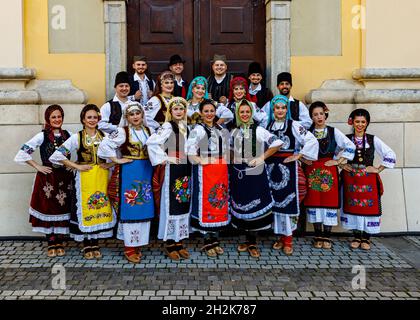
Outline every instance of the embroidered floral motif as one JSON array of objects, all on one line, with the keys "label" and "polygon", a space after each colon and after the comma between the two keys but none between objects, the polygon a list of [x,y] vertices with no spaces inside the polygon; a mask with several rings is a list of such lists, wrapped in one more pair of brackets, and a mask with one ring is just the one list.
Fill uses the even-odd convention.
[{"label": "embroidered floral motif", "polygon": [[143,204],[148,202],[152,199],[151,184],[146,181],[139,181],[135,180],[134,182],[138,185],[132,184],[132,189],[124,191],[124,197],[125,203],[129,204],[130,206],[139,205],[143,205]]},{"label": "embroidered floral motif", "polygon": [[221,183],[216,183],[211,189],[208,196],[208,201],[210,202],[211,206],[218,209],[222,209],[226,204],[228,200],[228,194],[227,187],[225,184]]},{"label": "embroidered floral motif", "polygon": [[186,224],[181,224],[179,228],[179,236],[180,238],[187,237],[188,237],[188,225]]},{"label": "embroidered floral motif", "polygon": [[261,200],[259,199],[257,199],[245,205],[241,205],[236,203],[236,202],[232,200],[233,207],[236,209],[247,212],[256,207],[261,203]]},{"label": "embroidered floral motif", "polygon": [[348,191],[351,192],[372,192],[372,185],[355,185],[351,184],[349,185],[348,186]]},{"label": "embroidered floral motif", "polygon": [[337,212],[335,211],[327,211],[326,213],[326,217],[329,218],[336,218],[337,216]]},{"label": "embroidered floral motif", "polygon": [[63,145],[61,146],[56,150],[58,151],[63,154],[63,155],[67,157],[67,156],[71,154],[70,150],[68,149]]},{"label": "embroidered floral motif", "polygon": [[391,163],[395,163],[397,161],[393,158],[388,158],[386,157],[382,160],[385,162]]},{"label": "embroidered floral motif", "polygon": [[306,135],[307,131],[305,127],[301,126],[299,126],[299,134],[303,136]]},{"label": "embroidered floral motif", "polygon": [[369,227],[378,227],[380,226],[380,222],[378,221],[375,222],[371,221],[372,222],[368,222],[367,225]]},{"label": "embroidered floral motif", "polygon": [[56,198],[61,206],[64,206],[65,204],[65,200],[63,199],[67,198],[67,197],[66,193],[61,190],[59,190],[59,192],[56,196]]},{"label": "embroidered floral motif", "polygon": [[278,191],[286,187],[288,183],[290,180],[290,171],[285,165],[279,164],[278,163],[278,167],[281,173],[282,177],[282,178],[281,182],[275,182],[271,179],[275,164],[269,164],[267,167],[267,171],[268,175],[270,188],[271,188]]},{"label": "embroidered floral motif", "polygon": [[369,176],[369,174],[366,170],[365,168],[361,169],[357,169],[353,168],[351,172],[349,173],[351,177],[355,177],[353,176],[360,177]]},{"label": "embroidered floral motif", "polygon": [[373,200],[371,199],[348,199],[348,203],[350,206],[365,207],[372,207],[373,205]]},{"label": "embroidered floral motif", "polygon": [[269,146],[276,141],[279,140],[276,136],[272,135],[268,140],[267,143]]},{"label": "embroidered floral motif", "polygon": [[131,230],[130,233],[130,243],[136,243],[140,242],[139,231],[137,230]]},{"label": "embroidered floral motif", "polygon": [[345,147],[344,152],[347,153],[354,154],[355,153],[355,149],[353,148],[348,148],[350,147],[346,148]]},{"label": "embroidered floral motif", "polygon": [[64,185],[64,182],[59,182],[58,186],[60,187]]},{"label": "embroidered floral motif", "polygon": [[26,144],[24,144],[23,146],[22,144],[21,150],[30,155],[31,154],[34,152],[34,149]]},{"label": "embroidered floral motif", "polygon": [[333,185],[334,179],[330,171],[325,169],[317,168],[312,170],[310,174],[308,176],[308,180],[309,188],[316,191],[322,192],[326,192],[330,191]]},{"label": "embroidered floral motif", "polygon": [[51,191],[55,190],[54,189],[54,187],[48,182],[46,182],[46,184],[43,188],[43,190],[47,198],[50,198],[51,196]]},{"label": "embroidered floral motif", "polygon": [[182,178],[177,178],[175,182],[172,189],[172,192],[174,192],[179,203],[184,203],[190,201],[191,189],[190,177],[189,176],[185,176]]},{"label": "embroidered floral motif", "polygon": [[108,205],[109,204],[109,200],[108,196],[104,193],[99,191],[97,191],[89,197],[87,202],[89,209],[99,209],[104,207]]}]

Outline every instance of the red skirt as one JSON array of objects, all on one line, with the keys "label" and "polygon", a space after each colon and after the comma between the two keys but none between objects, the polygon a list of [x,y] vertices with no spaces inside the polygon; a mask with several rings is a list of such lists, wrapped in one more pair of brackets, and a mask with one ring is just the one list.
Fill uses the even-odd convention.
[{"label": "red skirt", "polygon": [[362,216],[381,216],[381,202],[380,198],[383,192],[382,182],[379,175],[375,173],[367,173],[365,169],[361,169],[353,168],[353,172],[342,171],[343,185],[343,211],[348,214],[352,214]]},{"label": "red skirt", "polygon": [[305,171],[307,179],[307,187],[308,191],[304,201],[305,207],[320,208],[340,208],[339,185],[339,175],[337,166],[328,167],[324,165],[326,161],[332,160],[332,158],[322,158],[317,161],[313,161],[312,164],[305,167]]},{"label": "red skirt", "polygon": [[30,222],[34,228],[68,228],[69,218],[70,220],[71,198],[71,192],[74,185],[74,180],[73,173],[63,168],[52,168],[53,172],[47,175],[37,172],[35,180],[30,205]]}]

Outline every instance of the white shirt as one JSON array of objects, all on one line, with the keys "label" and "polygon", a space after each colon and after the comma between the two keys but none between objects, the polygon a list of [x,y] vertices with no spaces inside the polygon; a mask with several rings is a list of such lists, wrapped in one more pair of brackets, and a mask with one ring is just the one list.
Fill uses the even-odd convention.
[{"label": "white shirt", "polygon": [[[143,79],[141,79],[139,75],[136,72],[133,77],[134,81],[137,81],[139,84],[139,89],[142,95],[140,100],[140,104],[144,106],[147,102],[149,99],[148,93],[150,89],[148,83],[148,81],[150,81],[146,74],[145,74]],[[129,95],[129,99],[133,101],[135,100],[134,95],[130,96]],[[153,88],[155,87],[155,83],[153,80]]]},{"label": "white shirt", "polygon": [[113,125],[113,124],[109,122],[109,120],[111,113],[111,106],[109,102],[107,102],[101,107],[100,111],[101,115],[101,119],[98,124],[98,128],[103,131],[107,133],[110,133],[116,131],[119,127],[123,127],[127,125],[126,120],[124,114],[125,114],[125,110],[131,101],[129,99],[125,102],[123,102],[115,95],[112,101],[116,101],[119,102],[120,106],[121,106],[122,116],[118,125]]}]

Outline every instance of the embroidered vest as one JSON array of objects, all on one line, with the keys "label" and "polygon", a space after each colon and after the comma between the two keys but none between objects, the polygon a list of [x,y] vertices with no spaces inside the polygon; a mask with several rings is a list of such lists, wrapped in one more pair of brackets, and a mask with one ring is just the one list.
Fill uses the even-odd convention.
[{"label": "embroidered vest", "polygon": [[207,151],[203,151],[205,150],[205,146],[200,144],[200,148],[199,148],[201,155],[217,155],[220,157],[224,156],[223,155],[223,146],[222,131],[221,133],[222,127],[216,124],[215,123],[214,130],[219,132],[219,134],[216,134],[212,137],[216,136],[218,141],[218,145],[217,149],[214,148],[214,144],[209,143],[212,136],[212,131],[211,131],[205,124],[201,123],[197,125],[201,125],[204,129],[206,133],[207,137],[207,141],[201,141],[204,142],[208,142],[207,145]]},{"label": "embroidered vest", "polygon": [[296,147],[296,140],[293,134],[292,128],[293,120],[287,120],[286,119],[285,124],[283,129],[273,130],[273,126],[275,122],[276,121],[271,121],[267,128],[267,130],[275,135],[283,141],[284,143],[281,148],[278,152],[283,153],[287,153],[294,152]]},{"label": "embroidered vest", "polygon": [[[64,136],[54,137],[55,143],[51,141],[50,140],[48,136],[48,132],[44,130],[43,131],[44,139],[42,144],[40,146],[40,152],[41,160],[43,165],[51,167],[52,163],[49,161],[49,157],[56,151],[55,145],[58,147],[62,145],[70,136],[69,132],[65,130],[62,130]],[[70,159],[71,155],[68,155],[67,158]]]},{"label": "embroidered vest", "polygon": [[[235,161],[240,157],[243,159],[250,159],[254,158],[260,154],[257,155],[257,147],[262,147],[257,141],[257,137],[256,130],[258,126],[256,124],[252,124],[249,129],[250,134],[250,138],[245,138],[239,127],[232,131],[233,142],[233,146],[235,155]],[[239,144],[242,149],[237,150]]]},{"label": "embroidered vest", "polygon": [[[172,128],[172,132],[167,142],[168,155],[171,156],[176,156],[180,158],[186,158],[185,149],[185,145],[186,139],[183,134],[180,133],[178,125],[173,121],[168,122],[171,124]],[[187,136],[188,138],[189,131],[188,127],[186,127],[187,131]]]},{"label": "embroidered vest", "polygon": [[[77,151],[77,162],[78,164],[82,164],[97,165],[95,164],[105,163],[105,160],[102,159],[97,156],[97,152],[100,140],[95,143],[97,144],[87,145],[85,139],[86,134],[83,130],[78,132],[79,140],[79,147]],[[104,134],[101,130],[97,130],[102,140],[104,136]]]},{"label": "embroidered vest", "polygon": [[[366,139],[369,146],[369,148],[365,148],[365,139],[362,147],[363,148],[359,149],[356,144],[356,150],[355,155],[353,160],[347,162],[350,164],[356,164],[360,165],[371,166],[373,165],[375,149],[374,144],[374,135],[366,134]],[[354,134],[350,134],[346,135],[352,142],[355,142],[354,138]]]},{"label": "embroidered vest", "polygon": [[[139,141],[137,142],[133,142],[131,138],[131,132],[130,128],[128,126],[124,127],[124,128],[126,136],[126,141],[121,145],[120,149],[121,153],[124,158],[135,159],[149,159],[149,158],[147,149],[148,148]],[[144,128],[149,137],[150,136],[150,132],[149,128],[145,127]]]},{"label": "embroidered vest", "polygon": [[[335,138],[334,129],[333,127],[327,126],[327,136],[321,139],[318,139],[319,147],[318,158],[330,158],[334,156],[337,145]],[[310,130],[315,136],[315,131],[312,124],[311,130]]]},{"label": "embroidered vest", "polygon": [[167,110],[166,104],[163,97],[160,94],[156,96],[159,100],[161,105],[161,107],[157,113],[154,119],[157,122],[161,125],[165,122],[165,117]]}]

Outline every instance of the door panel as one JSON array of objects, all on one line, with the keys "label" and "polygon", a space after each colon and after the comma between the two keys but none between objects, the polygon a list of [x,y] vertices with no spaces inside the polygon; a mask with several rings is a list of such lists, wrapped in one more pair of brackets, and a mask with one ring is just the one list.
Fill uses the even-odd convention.
[{"label": "door panel", "polygon": [[185,73],[188,78],[193,75],[193,30],[191,26],[192,20],[193,1],[177,0],[138,0],[136,1],[129,1],[127,10],[128,26],[127,30],[128,38],[128,70],[133,71],[131,66],[133,56],[138,55],[145,55],[148,59],[149,71],[155,75],[166,69],[170,56],[174,54],[180,54],[187,62],[185,66]]},{"label": "door panel", "polygon": [[149,60],[149,69],[153,74],[157,74],[166,68],[170,56],[177,53],[181,55],[186,61],[184,75],[187,80],[191,80],[194,75],[201,75],[208,76],[211,71],[211,61],[214,54],[225,54],[228,60],[228,73],[246,73],[248,64],[253,61],[259,61],[265,68],[265,5],[263,0],[130,0],[127,5],[128,61],[128,70],[132,72],[131,63],[133,55],[146,55]]}]

